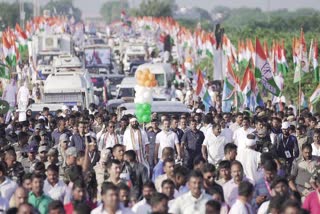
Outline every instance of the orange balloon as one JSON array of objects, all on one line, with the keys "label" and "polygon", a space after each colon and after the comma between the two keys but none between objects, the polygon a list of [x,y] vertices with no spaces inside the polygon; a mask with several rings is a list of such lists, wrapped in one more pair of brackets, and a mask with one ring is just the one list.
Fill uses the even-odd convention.
[{"label": "orange balloon", "polygon": [[145,74],[141,76],[141,80],[144,82],[148,80],[148,75],[145,75]]},{"label": "orange balloon", "polygon": [[145,75],[149,75],[150,71],[148,68],[147,68],[143,70],[143,74]]},{"label": "orange balloon", "polygon": [[151,87],[151,82],[152,81],[148,80],[144,82],[146,87]]},{"label": "orange balloon", "polygon": [[155,80],[155,75],[152,73],[151,72],[148,76],[148,79],[151,81]]},{"label": "orange balloon", "polygon": [[155,87],[157,85],[157,81],[155,80],[154,79],[151,83],[151,87]]},{"label": "orange balloon", "polygon": [[143,86],[144,86],[144,81],[142,80],[138,80],[138,85]]},{"label": "orange balloon", "polygon": [[140,80],[143,74],[141,70],[139,70],[138,72],[137,70],[136,76],[138,80]]}]

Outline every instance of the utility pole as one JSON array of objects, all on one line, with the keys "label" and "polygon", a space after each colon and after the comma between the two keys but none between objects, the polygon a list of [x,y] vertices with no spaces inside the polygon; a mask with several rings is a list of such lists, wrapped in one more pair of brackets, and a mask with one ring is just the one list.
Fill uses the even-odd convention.
[{"label": "utility pole", "polygon": [[25,27],[25,17],[24,4],[24,0],[20,0],[19,8],[20,10],[20,25],[23,30]]}]

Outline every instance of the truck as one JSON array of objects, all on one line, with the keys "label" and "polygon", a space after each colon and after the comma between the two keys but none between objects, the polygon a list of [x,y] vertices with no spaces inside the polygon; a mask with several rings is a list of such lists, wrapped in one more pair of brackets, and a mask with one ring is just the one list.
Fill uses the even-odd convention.
[{"label": "truck", "polygon": [[45,80],[49,74],[53,73],[52,63],[55,57],[64,54],[73,54],[73,44],[72,40],[71,35],[67,34],[50,34],[42,32],[41,33],[34,35],[31,42],[29,42],[29,56],[32,56],[34,62],[37,66],[37,71],[41,73],[41,76],[38,75],[38,80]]},{"label": "truck", "polygon": [[93,87],[90,76],[87,72],[84,72],[80,69],[75,69],[73,67],[71,72],[66,70],[51,74],[48,77],[45,81],[44,88],[44,103],[49,104],[56,104],[58,103],[62,105],[66,105],[70,107],[77,106],[79,110],[86,108],[88,109],[90,104],[93,103],[97,104],[99,100],[95,97]]},{"label": "truck", "polygon": [[[125,75],[119,73],[115,66],[116,66],[113,61],[111,48],[107,45],[95,45],[89,45],[84,47],[84,51],[83,58],[85,68],[89,73],[91,75],[92,81],[97,90],[104,90],[108,97],[114,96],[116,93],[116,86],[121,82]],[[106,100],[103,101],[106,103]]]}]

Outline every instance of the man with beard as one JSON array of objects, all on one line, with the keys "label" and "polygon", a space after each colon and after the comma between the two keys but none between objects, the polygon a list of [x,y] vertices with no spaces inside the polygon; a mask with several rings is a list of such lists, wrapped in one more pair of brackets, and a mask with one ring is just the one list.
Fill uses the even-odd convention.
[{"label": "man with beard", "polygon": [[49,196],[54,200],[59,200],[65,204],[69,203],[70,197],[67,191],[67,187],[65,183],[61,180],[59,180],[59,168],[57,165],[51,164],[53,165],[49,165],[47,169],[47,178],[44,182],[44,185],[43,189],[45,194]]},{"label": "man with beard", "polygon": [[203,187],[206,193],[211,195],[213,194],[209,194],[213,191],[211,190],[215,190],[222,194],[223,194],[223,190],[221,186],[215,182],[215,173],[216,169],[214,165],[209,163],[206,163],[203,168],[202,172],[203,176]]},{"label": "man with beard", "polygon": [[[287,198],[291,197],[290,196],[290,191],[287,179],[280,177],[276,177],[271,183],[271,187],[270,185],[271,191],[271,197],[280,196]],[[271,201],[266,201],[260,206],[258,210],[258,214],[265,214],[267,213],[270,202]]]},{"label": "man with beard", "polygon": [[313,190],[316,185],[315,185],[311,182],[312,176],[318,165],[318,158],[313,156],[312,155],[312,146],[308,143],[306,143],[302,145],[302,157],[298,158],[293,161],[293,164],[290,177],[289,178],[289,184],[292,190],[300,191],[299,192],[303,195],[301,196],[305,196]]},{"label": "man with beard", "polygon": [[297,140],[295,136],[289,134],[289,123],[285,121],[282,125],[282,134],[277,135],[275,139],[275,141],[273,145],[272,151],[276,157],[279,157],[283,164],[286,165],[286,174],[288,175],[290,172],[292,164],[295,158],[299,157],[299,149]]},{"label": "man with beard", "polygon": [[132,208],[132,211],[136,213],[143,214],[147,214],[152,212],[152,208],[151,207],[150,202],[152,195],[156,192],[154,184],[150,181],[147,181],[143,186],[142,194],[144,199],[134,205]]},{"label": "man with beard", "polygon": [[150,202],[151,204],[153,214],[154,213],[163,214],[167,214],[168,212],[168,203],[169,199],[168,198],[165,194],[161,193],[155,193],[152,197]]},{"label": "man with beard", "polygon": [[153,161],[156,159],[157,159],[157,153],[155,153],[156,139],[157,134],[161,132],[161,129],[159,129],[159,124],[157,119],[153,119],[151,122],[151,126],[147,129],[147,133],[149,141],[149,150],[150,152],[148,160],[151,168],[153,168],[155,164],[157,164],[158,163]]},{"label": "man with beard", "polygon": [[130,127],[125,131],[124,135],[123,144],[125,147],[125,151],[131,150],[135,151],[137,156],[138,161],[143,164],[148,168],[148,175],[149,173],[149,165],[147,161],[147,160],[149,156],[149,141],[147,135],[145,131],[139,127],[139,123],[135,117],[134,117],[130,119]]}]

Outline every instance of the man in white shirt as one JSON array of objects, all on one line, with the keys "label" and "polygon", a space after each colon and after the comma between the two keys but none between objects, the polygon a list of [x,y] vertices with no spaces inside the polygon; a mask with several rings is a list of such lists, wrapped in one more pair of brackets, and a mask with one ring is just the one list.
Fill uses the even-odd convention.
[{"label": "man in white shirt", "polygon": [[251,183],[247,181],[244,181],[240,183],[238,191],[238,197],[236,201],[232,206],[230,210],[229,214],[253,214],[253,211],[251,206],[250,203],[253,197],[254,188],[252,184]]},{"label": "man in white shirt", "polygon": [[44,185],[43,190],[45,194],[54,200],[58,200],[65,204],[69,203],[70,201],[70,194],[68,193],[66,184],[61,180],[59,180],[59,168],[57,165],[53,164],[52,164],[48,166],[47,171],[47,178],[44,182]]},{"label": "man in white shirt", "polygon": [[91,211],[91,214],[108,214],[112,213],[119,214],[133,214],[133,212],[128,208],[121,207],[119,202],[118,187],[113,184],[109,182],[107,182],[103,184],[101,194],[102,202],[98,207]]},{"label": "man in white shirt", "polygon": [[249,118],[245,117],[242,122],[242,127],[237,129],[238,130],[234,131],[233,139],[235,144],[238,146],[238,154],[239,152],[239,151],[246,147],[245,144],[246,138],[247,140],[247,135],[252,133],[255,130],[250,127],[250,123]]},{"label": "man in white shirt", "polygon": [[10,199],[13,194],[18,186],[17,186],[16,182],[15,182],[11,180],[7,177],[5,176],[6,174],[6,167],[3,162],[0,162],[0,193],[1,197],[5,198],[6,199]]},{"label": "man in white shirt", "polygon": [[151,207],[150,202],[152,195],[156,192],[154,184],[150,181],[148,182],[146,182],[143,186],[142,194],[143,196],[143,200],[142,200],[137,203],[132,207],[132,211],[135,213],[143,214],[147,214],[152,212],[152,208]]},{"label": "man in white shirt", "polygon": [[320,157],[320,132],[317,130],[315,130],[313,136],[313,143],[311,144],[312,146],[312,155],[315,156]]},{"label": "man in white shirt", "polygon": [[233,161],[231,165],[231,171],[232,179],[223,185],[223,191],[226,204],[230,206],[231,207],[235,202],[237,198],[238,193],[238,189],[241,182],[247,180],[244,176],[242,164],[238,161]]},{"label": "man in white shirt", "polygon": [[241,127],[243,120],[243,113],[238,112],[240,113],[237,114],[236,121],[229,126],[230,129],[234,132],[239,128]]},{"label": "man in white shirt", "polygon": [[171,208],[172,213],[179,214],[200,214],[205,213],[206,205],[207,201],[208,201],[213,197],[209,195],[208,195],[203,191],[202,190],[203,181],[203,177],[201,173],[197,171],[192,171],[189,176],[188,187],[191,190],[175,199]]},{"label": "man in white shirt", "polygon": [[221,128],[221,135],[225,137],[227,143],[233,143],[233,131],[229,128],[226,126],[226,122],[223,118],[220,122]]},{"label": "man in white shirt", "polygon": [[157,163],[159,158],[160,160],[162,155],[162,150],[166,147],[170,147],[174,149],[176,146],[176,150],[178,154],[178,159],[180,159],[180,146],[177,134],[174,132],[170,130],[170,123],[168,119],[165,119],[163,122],[163,129],[156,135],[156,139],[155,144],[156,142],[155,153],[155,163]]},{"label": "man in white shirt", "polygon": [[[99,134],[98,147],[99,151],[101,151],[106,148],[113,148],[113,146],[120,143],[120,139],[118,135],[116,134],[115,129],[115,124],[113,121],[109,121],[106,125],[106,130],[101,130],[97,135]],[[103,133],[101,135],[101,132],[105,132]]]},{"label": "man in white shirt", "polygon": [[202,147],[202,157],[210,163],[215,165],[219,163],[223,158],[224,156],[224,148],[227,143],[224,136],[221,136],[221,126],[218,124],[213,124],[212,129],[207,131]]},{"label": "man in white shirt", "polygon": [[200,129],[200,132],[201,130],[204,134],[205,136],[209,130],[210,131],[212,127],[212,123],[213,119],[211,115],[205,115],[204,119],[203,120],[203,125]]}]

